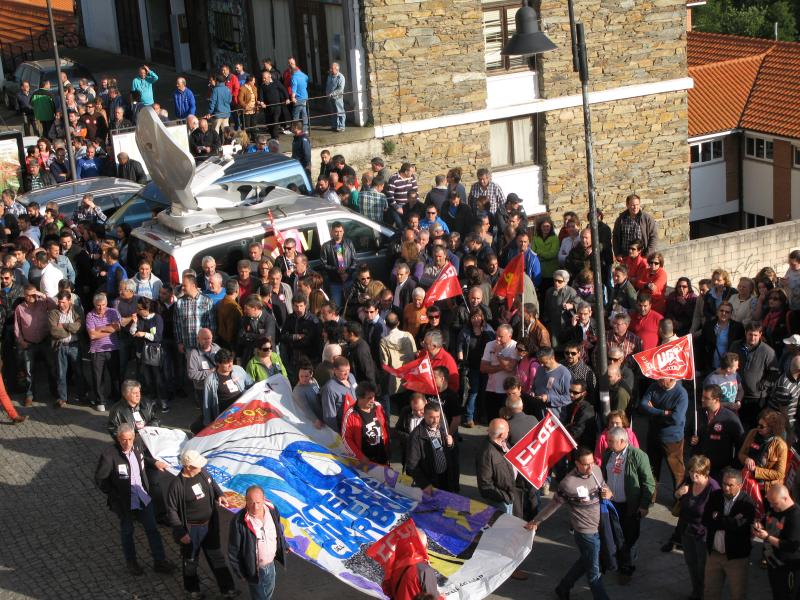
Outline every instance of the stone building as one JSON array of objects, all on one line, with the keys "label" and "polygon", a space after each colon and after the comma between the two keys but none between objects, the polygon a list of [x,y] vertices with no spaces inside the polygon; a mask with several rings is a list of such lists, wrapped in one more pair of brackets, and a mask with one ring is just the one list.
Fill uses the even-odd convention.
[{"label": "stone building", "polygon": [[[534,0],[543,29],[558,48],[533,60],[503,57],[500,51],[515,29],[514,17],[521,0],[145,0],[80,0],[88,45],[170,62],[180,71],[204,72],[223,61],[242,62],[252,70],[264,56],[272,56],[281,69],[291,54],[311,77],[312,94],[319,94],[329,62],[338,60],[347,79],[346,101],[350,123],[368,127],[368,140],[359,148],[342,148],[358,169],[376,149],[385,153],[392,169],[405,159],[416,163],[421,187],[426,190],[435,175],[453,166],[462,166],[465,184],[471,184],[479,167],[491,166],[495,179],[507,192],[514,191],[523,198],[529,215],[549,209],[557,217],[570,208],[586,214],[585,165],[579,79],[572,69],[567,3],[563,0]],[[576,18],[586,25],[589,60],[598,204],[611,222],[631,191],[641,194],[646,209],[658,218],[664,236],[674,241],[689,237],[689,164],[687,146],[687,90],[692,84],[686,65],[687,0],[574,0]]]}]

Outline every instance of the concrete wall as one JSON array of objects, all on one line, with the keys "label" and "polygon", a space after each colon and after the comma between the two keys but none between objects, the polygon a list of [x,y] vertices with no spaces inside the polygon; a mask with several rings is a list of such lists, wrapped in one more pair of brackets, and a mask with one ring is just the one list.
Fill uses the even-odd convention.
[{"label": "concrete wall", "polygon": [[116,15],[114,3],[103,0],[81,0],[81,11],[87,47],[100,49],[115,53],[120,53],[119,35],[118,37]]},{"label": "concrete wall", "polygon": [[668,285],[672,287],[679,276],[690,276],[695,288],[699,279],[709,277],[715,268],[723,268],[729,272],[734,283],[742,276],[753,277],[761,268],[769,266],[776,270],[779,276],[783,276],[788,266],[788,254],[800,244],[800,219],[788,222],[740,231],[674,244],[662,249],[668,277]]},{"label": "concrete wall", "polygon": [[794,168],[791,175],[791,202],[792,218],[800,218],[800,169]]},{"label": "concrete wall", "polygon": [[759,215],[769,218],[773,218],[773,162],[754,159],[744,159],[743,164],[743,211]]}]

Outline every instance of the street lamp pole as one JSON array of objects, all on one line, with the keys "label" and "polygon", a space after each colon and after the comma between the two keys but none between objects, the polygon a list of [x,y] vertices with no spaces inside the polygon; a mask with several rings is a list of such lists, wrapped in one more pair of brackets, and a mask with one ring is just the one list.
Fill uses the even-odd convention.
[{"label": "street lamp pole", "polygon": [[[574,50],[578,51],[574,61],[577,65],[581,84],[585,148],[590,227],[592,240],[592,253],[591,260],[594,284],[594,312],[597,331],[597,343],[595,347],[595,363],[602,411],[605,417],[610,411],[610,397],[608,389],[606,331],[604,301],[604,290],[597,210],[593,154],[593,141],[591,127],[591,115],[589,101],[589,85],[588,64],[583,23],[574,23],[575,41]],[[570,0],[570,26],[573,27],[574,17]]]},{"label": "street lamp pole", "polygon": [[69,127],[69,121],[67,113],[67,107],[61,71],[60,59],[58,49],[58,45],[52,10],[52,5],[51,0],[47,0],[47,8],[50,28],[53,46],[53,51],[57,76],[57,81],[61,103],[61,108],[62,120],[64,124],[66,143],[66,149],[72,175],[73,179],[76,175],[76,169],[75,158],[72,146],[71,133]]}]

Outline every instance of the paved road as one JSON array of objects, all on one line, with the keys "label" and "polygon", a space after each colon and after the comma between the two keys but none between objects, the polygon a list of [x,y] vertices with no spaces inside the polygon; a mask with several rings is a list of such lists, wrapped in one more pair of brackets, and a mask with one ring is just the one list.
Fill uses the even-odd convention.
[{"label": "paved road", "polygon": [[[58,411],[39,403],[27,411],[31,418],[22,426],[0,425],[0,600],[29,598],[42,599],[153,599],[182,598],[180,575],[166,576],[153,574],[146,541],[139,527],[136,538],[140,559],[147,570],[145,577],[135,578],[127,574],[121,554],[117,519],[106,509],[103,495],[94,487],[92,476],[98,452],[109,440],[105,431],[105,418],[84,407],[70,407]],[[689,596],[688,576],[681,553],[661,554],[658,547],[669,534],[674,521],[663,504],[656,507],[644,524],[638,570],[631,587],[619,587],[613,575],[606,578],[610,598],[646,598],[654,600],[673,600]],[[565,510],[543,525],[532,552],[522,566],[530,575],[528,582],[508,581],[491,596],[495,599],[551,598],[554,585],[576,556],[566,521]],[[307,598],[334,600],[360,597],[355,591],[302,560],[290,557],[287,571],[278,572],[277,600]],[[184,399],[163,420],[169,426],[189,423],[195,413]],[[751,565],[750,599],[768,597],[765,572]],[[477,497],[472,460],[463,462],[463,494]],[[470,456],[486,430],[466,430],[462,456]],[[170,558],[178,565],[178,552],[167,530],[162,530]],[[572,598],[591,598],[586,585],[575,589]],[[206,571],[202,588],[217,592]]]}]

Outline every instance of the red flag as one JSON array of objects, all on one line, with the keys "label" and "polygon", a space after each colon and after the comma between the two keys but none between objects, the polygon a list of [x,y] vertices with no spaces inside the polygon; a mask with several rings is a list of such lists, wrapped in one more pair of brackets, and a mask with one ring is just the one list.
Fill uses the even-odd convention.
[{"label": "red flag", "polygon": [[757,482],[754,478],[751,472],[747,469],[743,469],[742,472],[743,481],[742,490],[747,494],[751,496],[756,508],[756,521],[761,520],[765,514],[764,500],[760,489]]},{"label": "red flag", "polygon": [[406,389],[432,395],[438,394],[438,390],[435,383],[430,359],[426,356],[406,364],[399,368],[395,369],[386,365],[382,365],[383,369],[387,372],[401,379]]},{"label": "red flag", "polygon": [[520,253],[512,259],[503,270],[502,274],[498,279],[493,290],[493,294],[506,298],[508,307],[510,309],[517,295],[523,293],[524,287],[524,253]]},{"label": "red flag", "polygon": [[428,560],[427,551],[421,540],[413,519],[408,519],[372,545],[366,550],[366,555],[374,560],[384,569],[384,580],[390,579],[395,566],[400,566],[400,562],[405,566]]},{"label": "red flag", "polygon": [[548,412],[545,418],[541,421],[527,434],[522,438],[505,454],[505,458],[537,489],[543,485],[549,472],[557,462],[578,446],[554,414]]},{"label": "red flag", "polygon": [[438,301],[462,295],[462,291],[455,267],[448,261],[440,272],[436,279],[428,290],[424,298],[423,304],[426,308]]},{"label": "red flag", "polygon": [[[268,211],[269,224],[271,225],[273,234],[277,242],[279,251],[281,255],[283,254],[284,238],[282,233],[276,228],[274,218],[270,208]],[[266,235],[263,241],[266,249]]]},{"label": "red flag", "polygon": [[791,490],[793,490],[794,486],[800,466],[800,455],[793,447],[789,447],[789,453],[784,480],[784,484]]},{"label": "red flag", "polygon": [[641,369],[644,376],[652,379],[667,378],[691,380],[695,377],[692,338],[690,334],[675,340],[636,354],[633,357]]}]

